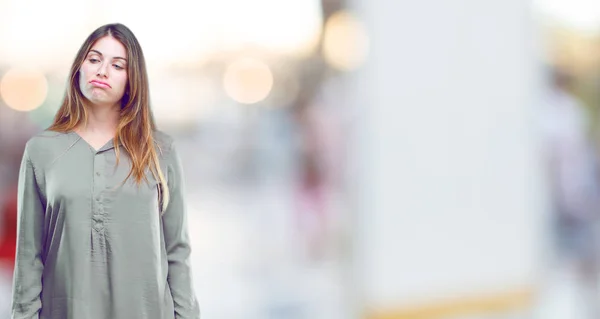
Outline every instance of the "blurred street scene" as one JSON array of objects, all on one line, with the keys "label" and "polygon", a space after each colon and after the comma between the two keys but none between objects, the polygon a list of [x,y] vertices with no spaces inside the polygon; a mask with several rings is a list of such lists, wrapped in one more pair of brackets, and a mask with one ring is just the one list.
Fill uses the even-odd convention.
[{"label": "blurred street scene", "polygon": [[174,137],[181,152],[186,179],[195,286],[204,319],[600,319],[600,4],[581,0],[426,1],[416,2],[380,0],[210,0],[149,3],[135,0],[109,1],[99,6],[79,0],[40,1],[0,0],[0,319],[10,318],[11,285],[16,241],[18,171],[26,141],[49,125],[64,95],[70,65],[85,37],[99,25],[121,21],[137,35],[146,56],[150,80],[152,108],[159,127]]}]

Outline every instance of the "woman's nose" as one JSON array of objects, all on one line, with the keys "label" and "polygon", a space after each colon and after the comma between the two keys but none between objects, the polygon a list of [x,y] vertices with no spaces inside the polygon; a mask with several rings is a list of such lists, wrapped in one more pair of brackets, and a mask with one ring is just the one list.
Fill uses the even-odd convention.
[{"label": "woman's nose", "polygon": [[106,75],[106,71],[107,67],[106,67],[105,63],[101,63],[97,71],[97,76],[105,77]]}]

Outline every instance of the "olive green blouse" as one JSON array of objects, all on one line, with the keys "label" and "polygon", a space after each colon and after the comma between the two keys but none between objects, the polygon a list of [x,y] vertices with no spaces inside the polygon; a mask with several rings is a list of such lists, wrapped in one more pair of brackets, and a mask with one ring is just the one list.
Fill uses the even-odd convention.
[{"label": "olive green blouse", "polygon": [[18,193],[18,236],[13,291],[12,319],[48,318],[55,319],[185,319],[200,318],[199,306],[193,289],[190,265],[190,252],[183,175],[179,157],[171,137],[159,131],[154,133],[160,164],[170,191],[170,200],[164,214],[160,215],[158,182],[147,172],[148,181],[137,185],[132,177],[122,184],[129,172],[131,160],[123,147],[119,147],[120,159],[118,166],[112,139],[97,151],[75,132],[63,133],[44,131],[28,140],[21,164]]}]

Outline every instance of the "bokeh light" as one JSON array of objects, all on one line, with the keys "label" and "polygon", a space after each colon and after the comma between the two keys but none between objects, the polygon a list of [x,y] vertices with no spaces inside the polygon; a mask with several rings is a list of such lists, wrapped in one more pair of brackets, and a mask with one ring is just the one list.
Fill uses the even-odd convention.
[{"label": "bokeh light", "polygon": [[326,23],[324,33],[323,54],[328,64],[337,69],[347,71],[356,69],[363,63],[367,56],[369,48],[369,40],[364,27],[360,21],[352,14],[346,11],[339,11],[331,16]]},{"label": "bokeh light", "polygon": [[223,82],[226,93],[234,100],[240,103],[247,104],[253,104],[263,100],[268,96],[273,86],[273,75],[268,65],[261,61],[251,58],[240,58],[229,65],[225,72]]},{"label": "bokeh light", "polygon": [[39,107],[45,101],[48,91],[48,85],[47,80],[43,73],[33,70],[15,68],[8,71],[3,77],[0,83],[0,95],[2,99],[9,107],[19,111],[30,111]]}]

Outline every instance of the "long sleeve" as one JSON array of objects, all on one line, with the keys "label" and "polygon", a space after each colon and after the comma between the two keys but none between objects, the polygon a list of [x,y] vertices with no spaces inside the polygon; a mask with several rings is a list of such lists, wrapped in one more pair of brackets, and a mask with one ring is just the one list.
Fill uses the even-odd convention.
[{"label": "long sleeve", "polygon": [[168,269],[168,282],[174,302],[175,312],[175,319],[196,319],[200,318],[200,312],[198,302],[193,287],[190,260],[191,249],[190,244],[188,227],[183,173],[180,159],[173,144],[168,155],[167,174],[170,197],[168,205],[163,215],[163,228],[169,268]]},{"label": "long sleeve", "polygon": [[43,246],[43,238],[44,211],[33,166],[26,150],[21,163],[18,186],[18,214],[16,259],[14,271],[12,310],[12,319],[29,319],[38,318],[42,306],[41,301],[43,262],[42,258]]}]

